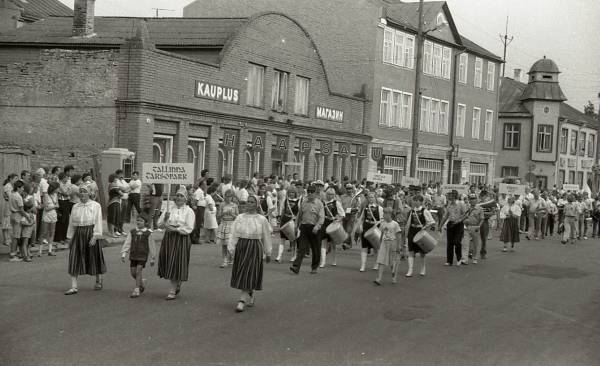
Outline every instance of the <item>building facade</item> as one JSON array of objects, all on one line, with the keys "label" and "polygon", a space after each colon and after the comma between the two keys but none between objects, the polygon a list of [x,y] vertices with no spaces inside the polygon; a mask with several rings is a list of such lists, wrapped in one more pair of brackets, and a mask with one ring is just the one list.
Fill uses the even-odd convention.
[{"label": "building facade", "polygon": [[[368,132],[372,137],[368,170],[391,174],[394,182],[400,182],[410,169],[413,115],[417,114],[420,126],[417,165],[417,175],[421,182],[456,182],[491,183],[495,169],[496,154],[494,145],[497,120],[498,80],[501,59],[462,36],[458,33],[446,2],[426,2],[423,10],[427,33],[423,51],[423,73],[420,91],[415,91],[415,75],[416,35],[418,19],[417,4],[380,1],[359,1],[351,8],[342,0],[321,1],[261,0],[225,0],[214,6],[214,0],[197,0],[184,8],[184,16],[202,16],[215,17],[248,16],[254,12],[275,9],[291,15],[307,28],[318,46],[322,46],[325,69],[332,70],[331,82],[348,93],[365,97],[368,101],[366,109]],[[422,99],[420,111],[413,111],[416,96]]]},{"label": "building facade", "polygon": [[[293,19],[281,13],[261,13],[248,18],[210,19],[161,18],[148,20],[131,18],[93,17],[93,11],[78,12],[77,6],[74,17],[55,17],[21,28],[13,35],[0,34],[0,46],[5,50],[0,57],[0,88],[8,103],[0,107],[4,128],[0,145],[15,145],[33,150],[32,161],[33,166],[73,163],[83,170],[93,166],[90,157],[109,147],[125,147],[137,155],[130,169],[141,169],[143,162],[193,162],[197,172],[207,167],[216,178],[228,175],[238,179],[250,177],[253,173],[287,175],[296,172],[304,179],[322,179],[332,176],[359,179],[366,174],[369,137],[365,130],[365,98],[344,94],[332,89],[318,49],[305,29]],[[84,33],[80,36],[72,36],[77,24]],[[93,6],[93,2],[82,1],[82,6]]]},{"label": "building facade", "polygon": [[500,119],[496,133],[503,138],[498,150],[497,176],[502,177],[516,177],[542,188],[551,188],[555,185],[560,189],[564,183],[577,184],[582,188],[586,185],[593,190],[597,190],[594,168],[597,162],[598,122],[567,104],[567,99],[559,85],[559,69],[552,60],[544,58],[531,65],[527,84],[520,82],[518,77],[501,79],[500,97]]}]

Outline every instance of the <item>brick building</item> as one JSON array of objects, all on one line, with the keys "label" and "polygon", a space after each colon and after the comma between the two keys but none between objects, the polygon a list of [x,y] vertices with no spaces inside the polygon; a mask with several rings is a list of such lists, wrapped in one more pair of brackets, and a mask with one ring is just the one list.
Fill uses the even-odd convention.
[{"label": "brick building", "polygon": [[[395,1],[361,0],[350,2],[343,0],[196,0],[184,8],[184,16],[245,17],[256,12],[271,10],[281,11],[298,20],[312,36],[321,53],[332,87],[349,94],[358,95],[368,100],[365,113],[368,133],[373,137],[369,157],[369,171],[378,170],[392,175],[394,181],[400,181],[410,168],[413,114],[418,113],[420,127],[417,166],[417,175],[422,182],[441,181],[491,183],[494,174],[496,157],[494,132],[497,122],[498,78],[501,59],[458,33],[446,2],[426,2],[423,10],[426,34],[425,38],[421,90],[415,91],[415,50],[418,19],[418,4]],[[419,111],[413,111],[415,94],[421,96],[421,107]]]},{"label": "brick building", "polygon": [[599,122],[565,103],[567,99],[559,85],[559,68],[552,60],[544,58],[534,63],[528,73],[529,77],[526,85],[520,81],[520,70],[516,71],[514,78],[505,78],[501,79],[499,114],[500,119],[496,131],[497,136],[502,136],[498,149],[497,175],[501,177],[515,176],[532,183],[541,188],[556,186],[560,189],[564,183],[577,184],[582,188],[585,182],[593,190],[598,190],[598,182],[595,176],[594,167],[597,163],[597,153]]},{"label": "brick building", "polygon": [[109,147],[125,147],[136,153],[135,168],[147,161],[194,162],[197,172],[208,167],[214,176],[232,175],[235,179],[250,176],[254,171],[265,175],[300,173],[307,179],[347,175],[356,180],[366,174],[369,137],[365,124],[365,99],[338,90],[331,85],[318,48],[307,31],[288,15],[269,12],[242,18],[215,19],[207,18],[173,18],[145,19],[93,16],[93,0],[77,0],[74,17],[52,17],[17,30],[15,34],[0,34],[0,59],[1,118],[4,126],[0,144],[26,147],[33,151],[32,166],[74,162],[82,168],[91,167],[90,157]]}]

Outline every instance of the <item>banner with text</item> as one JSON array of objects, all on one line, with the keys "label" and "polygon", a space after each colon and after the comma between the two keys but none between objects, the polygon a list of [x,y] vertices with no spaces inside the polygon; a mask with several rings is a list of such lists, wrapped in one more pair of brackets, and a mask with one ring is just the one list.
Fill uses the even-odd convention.
[{"label": "banner with text", "polygon": [[525,195],[525,189],[528,185],[510,184],[504,183],[500,183],[499,186],[499,193],[501,194],[514,195],[518,195],[522,196]]},{"label": "banner with text", "polygon": [[152,184],[181,184],[185,185],[194,183],[194,164],[190,163],[143,163],[142,175],[141,179],[143,183]]},{"label": "banner with text", "polygon": [[445,194],[449,193],[454,190],[456,190],[460,196],[464,194],[464,195],[468,194],[469,188],[468,190],[469,186],[468,185],[458,184],[445,184],[441,186],[442,193]]},{"label": "banner with text", "polygon": [[379,184],[391,184],[392,182],[392,176],[393,175],[377,173],[369,172],[367,174],[367,181],[368,181]]},{"label": "banner with text", "polygon": [[412,185],[417,186],[421,185],[420,184],[420,182],[418,178],[409,177],[407,176],[403,176],[401,182],[404,187]]},{"label": "banner with text", "polygon": [[580,191],[579,185],[577,184],[563,184],[563,190],[567,191],[571,191],[578,192]]}]

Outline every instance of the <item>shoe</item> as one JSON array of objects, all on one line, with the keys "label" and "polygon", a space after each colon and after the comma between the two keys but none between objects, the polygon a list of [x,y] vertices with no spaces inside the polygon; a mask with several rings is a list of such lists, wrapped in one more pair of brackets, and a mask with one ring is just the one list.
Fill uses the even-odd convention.
[{"label": "shoe", "polygon": [[507,252],[507,248],[505,246],[502,250],[502,252]]},{"label": "shoe", "polygon": [[281,258],[277,258],[276,257],[275,262],[280,263],[281,263]]},{"label": "shoe", "polygon": [[290,259],[290,263],[294,262],[296,260],[296,256],[295,256]]},{"label": "shoe", "polygon": [[97,281],[94,286],[94,290],[96,290],[97,291],[102,289],[103,288],[103,284],[101,279],[100,281]]},{"label": "shoe", "polygon": [[70,289],[63,294],[65,295],[73,295],[78,293],[78,289],[76,288],[72,288]]},{"label": "shoe", "polygon": [[117,232],[115,232],[114,235],[114,237],[120,237],[121,235],[121,233]]},{"label": "shoe", "polygon": [[248,307],[254,307],[255,303],[255,297],[253,293],[250,297],[249,302],[245,305]]},{"label": "shoe", "polygon": [[310,273],[313,274],[317,274],[317,272],[318,274],[317,269],[312,269]]},{"label": "shoe", "polygon": [[296,274],[299,274],[299,269],[296,269],[296,268],[292,266],[292,267],[289,268],[291,272],[292,271],[294,274],[298,275]]},{"label": "shoe", "polygon": [[53,252],[48,252],[48,256],[55,256],[57,255]]},{"label": "shoe", "polygon": [[568,244],[567,243],[567,241],[563,240],[561,240],[561,243],[564,245]]},{"label": "shoe", "polygon": [[37,256],[38,258],[41,257],[42,253],[40,252],[38,252]]},{"label": "shoe", "polygon": [[325,266],[324,262],[323,264],[322,262],[319,266],[319,268],[324,268]]},{"label": "shoe", "polygon": [[237,305],[235,309],[235,311],[239,313],[244,311],[245,303],[243,300],[240,300]]},{"label": "shoe", "polygon": [[585,236],[584,235],[583,240],[587,240],[588,238],[589,237]]},{"label": "shoe", "polygon": [[136,298],[140,296],[140,294],[141,290],[139,288],[135,288],[132,293],[131,293],[129,297],[132,298]]},{"label": "shoe", "polygon": [[177,286],[175,291],[175,295],[178,295],[180,293],[181,289],[181,285],[180,282]]},{"label": "shoe", "polygon": [[23,259],[16,257],[18,256],[14,256],[10,258],[9,261],[10,262],[21,262],[22,260]]},{"label": "shoe", "polygon": [[448,262],[447,262],[443,265],[447,266],[451,266],[452,264]]},{"label": "shoe", "polygon": [[224,268],[228,265],[226,264],[228,263],[224,262],[218,267],[223,268]]},{"label": "shoe", "polygon": [[337,264],[338,263],[334,262],[330,265],[335,266],[337,266]]},{"label": "shoe", "polygon": [[49,242],[45,239],[43,239],[42,243],[45,245],[49,244],[47,243]]},{"label": "shoe", "polygon": [[140,289],[140,293],[143,293],[145,290],[145,286],[146,288],[147,281],[146,279],[142,279],[142,285]]},{"label": "shoe", "polygon": [[381,286],[382,285],[380,281],[376,280],[374,280],[373,283],[377,286]]},{"label": "shoe", "polygon": [[477,259],[473,259],[472,262],[472,264],[478,264],[478,260]]},{"label": "shoe", "polygon": [[394,284],[398,283],[397,282],[396,276],[393,276],[392,279],[392,283]]},{"label": "shoe", "polygon": [[32,261],[31,257],[25,257],[24,261],[27,262],[31,262]]},{"label": "shoe", "polygon": [[407,272],[405,276],[408,277],[412,277],[413,273],[412,275],[412,272],[408,272],[408,274]]},{"label": "shoe", "polygon": [[165,299],[165,300],[169,301],[174,300],[178,297],[177,296],[175,293],[170,292]]},{"label": "shoe", "polygon": [[364,268],[360,268],[359,271],[359,272],[363,272],[366,270]]}]

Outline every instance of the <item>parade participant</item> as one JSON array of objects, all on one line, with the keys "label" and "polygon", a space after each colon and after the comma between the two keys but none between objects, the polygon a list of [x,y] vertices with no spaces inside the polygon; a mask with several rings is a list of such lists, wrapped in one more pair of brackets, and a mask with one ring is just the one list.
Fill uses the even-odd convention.
[{"label": "parade participant", "polygon": [[[132,178],[128,184],[130,189],[128,198],[129,200],[128,207],[134,207],[136,211],[137,215],[139,215],[142,213],[141,208],[141,191],[142,183],[139,177],[139,172],[135,170],[132,174]],[[131,208],[129,212],[132,212]]]},{"label": "parade participant", "polygon": [[2,216],[2,232],[4,243],[7,247],[11,245],[11,232],[12,228],[11,223],[11,211],[9,207],[9,198],[14,189],[14,183],[18,181],[18,175],[13,173],[13,174],[8,175],[7,179],[3,183],[3,200],[4,200]]},{"label": "parade participant", "polygon": [[269,222],[271,226],[272,230],[272,237],[271,241],[273,245],[280,245],[281,240],[279,232],[279,225],[277,219],[278,214],[277,199],[277,195],[273,192],[274,186],[270,184],[260,183],[258,189],[258,195],[260,200],[259,211]]},{"label": "parade participant", "polygon": [[554,235],[554,231],[557,221],[558,207],[557,209],[556,199],[553,197],[549,197],[546,201],[548,209],[547,223],[546,227],[546,231],[545,235],[548,236],[552,236]]},{"label": "parade participant", "polygon": [[345,214],[345,213],[340,200],[336,199],[336,192],[333,187],[329,187],[325,192],[324,211],[325,216],[320,235],[321,237],[321,259],[319,267],[323,268],[326,264],[327,253],[329,248],[332,258],[332,265],[337,266],[336,257],[336,245],[342,243],[335,243],[326,231],[327,227],[335,221],[341,221]]},{"label": "parade participant", "polygon": [[39,246],[38,257],[41,257],[43,244],[48,244],[48,256],[56,256],[52,249],[53,249],[53,241],[56,223],[58,218],[57,216],[58,200],[57,191],[60,185],[56,182],[50,182],[46,193],[43,197],[43,204],[44,208],[42,216],[42,241]]},{"label": "parade participant", "polygon": [[136,219],[136,227],[129,232],[123,245],[121,251],[121,259],[124,263],[127,255],[129,255],[130,263],[130,272],[132,277],[135,281],[136,286],[130,296],[132,298],[137,298],[144,292],[146,285],[146,281],[143,277],[143,270],[150,256],[150,265],[154,266],[156,255],[155,241],[152,235],[152,230],[148,229],[149,223],[149,219],[144,215],[138,215]]},{"label": "parade participant", "polygon": [[[533,225],[533,220],[530,220],[530,212],[529,208],[530,202],[534,198],[529,187],[525,187],[525,194],[520,197],[522,210],[522,214],[520,220],[520,224],[521,232],[525,233],[529,232],[530,225]],[[526,237],[529,241],[529,236],[527,233]]]},{"label": "parade participant", "polygon": [[78,275],[86,275],[96,276],[96,282],[93,290],[101,290],[103,286],[102,276],[106,271],[106,265],[104,259],[101,242],[99,240],[102,236],[102,214],[100,204],[90,199],[90,192],[88,186],[80,186],[79,193],[80,202],[74,205],[72,211],[69,221],[67,236],[70,241],[70,246],[68,272],[71,277],[71,287],[64,295],[72,295],[78,293]]},{"label": "parade participant", "polygon": [[217,210],[217,205],[214,199],[213,193],[214,195],[218,188],[218,184],[215,183],[210,185],[205,196],[206,205],[206,209],[204,211],[203,227],[204,227],[209,244],[215,244],[216,232],[217,227],[218,229],[218,224],[216,216]]},{"label": "parade participant", "polygon": [[48,176],[48,182],[59,182],[58,174],[60,173],[60,167],[58,166],[54,166],[51,170],[49,175]]},{"label": "parade participant", "polygon": [[231,177],[229,176],[224,176],[218,190],[219,195],[223,197],[224,198],[225,193],[229,190],[233,190],[234,188]]},{"label": "parade participant", "polygon": [[507,204],[502,207],[500,211],[500,217],[503,221],[503,225],[501,234],[500,241],[504,243],[503,252],[507,252],[507,243],[510,243],[511,247],[511,251],[514,251],[514,244],[519,242],[519,224],[521,213],[522,213],[521,206],[516,202],[514,197],[509,197],[507,200]]},{"label": "parade participant", "polygon": [[248,184],[248,180],[241,180],[238,184],[238,188],[236,191],[236,195],[239,206],[245,204],[248,199],[249,195],[249,193],[247,189]]},{"label": "parade participant", "polygon": [[307,188],[307,196],[301,203],[298,215],[298,219],[300,234],[298,241],[298,250],[296,258],[290,269],[293,273],[298,274],[304,258],[310,249],[312,253],[311,274],[316,274],[320,259],[320,244],[318,233],[324,221],[324,209],[322,201],[318,198],[315,185],[312,185]]},{"label": "parade participant", "polygon": [[145,204],[145,211],[151,220],[151,229],[155,230],[158,229],[158,220],[161,214],[162,202],[162,198],[164,186],[161,184],[149,184],[149,191],[147,199],[147,204]]},{"label": "parade participant", "polygon": [[588,192],[584,191],[581,198],[580,203],[581,208],[582,206],[582,212],[579,216],[579,231],[580,235],[583,235],[583,239],[586,240],[588,239],[587,235],[588,229],[588,220],[591,216],[593,202],[594,200],[590,198]]},{"label": "parade participant", "polygon": [[[468,198],[469,206],[466,217],[463,221],[467,234],[464,238],[463,243],[461,264],[468,264],[468,253],[472,251],[472,264],[478,264],[478,254],[481,244],[481,240],[480,227],[484,220],[484,215],[483,208],[477,205],[478,202],[477,195],[471,193]],[[471,241],[469,246],[468,242],[469,238]]]},{"label": "parade participant", "polygon": [[407,251],[406,232],[404,229],[407,225],[410,213],[412,209],[410,205],[407,202],[407,197],[404,193],[404,191],[400,191],[400,202],[394,213],[395,220],[400,226],[403,229],[399,235],[401,236],[401,255],[400,260],[404,260]]},{"label": "parade participant", "polygon": [[24,190],[24,182],[18,180],[13,183],[13,190],[9,196],[8,207],[10,214],[10,219],[12,238],[10,250],[10,262],[19,262],[23,260],[17,256],[17,251],[21,246],[21,219],[27,216],[24,210],[24,204],[22,195]]},{"label": "parade participant", "polygon": [[191,243],[190,235],[193,230],[195,221],[195,216],[193,210],[186,205],[187,197],[187,191],[181,188],[176,194],[174,199],[175,205],[171,206],[159,219],[159,227],[164,228],[166,231],[162,240],[159,253],[158,264],[158,277],[170,280],[171,286],[169,293],[165,300],[175,300],[180,291],[182,282],[187,281],[188,277]]},{"label": "parade participant", "polygon": [[272,250],[271,240],[271,227],[267,219],[262,215],[257,212],[259,205],[259,198],[251,194],[248,198],[246,205],[245,212],[237,216],[232,225],[231,236],[228,248],[231,255],[233,255],[233,262],[230,286],[237,289],[241,290],[241,296],[236,307],[236,312],[242,312],[246,306],[254,306],[255,302],[255,291],[262,290],[263,270],[263,254],[269,264]]},{"label": "parade participant", "polygon": [[342,221],[345,230],[348,235],[347,239],[342,245],[342,249],[346,250],[352,246],[354,239],[353,238],[357,214],[360,210],[362,203],[360,194],[356,194],[354,185],[350,183],[347,183],[340,199],[344,209],[345,215]]},{"label": "parade participant", "polygon": [[564,206],[564,229],[562,241],[561,240],[562,244],[566,244],[570,240],[571,244],[575,244],[575,240],[578,236],[578,229],[577,225],[578,217],[578,206],[575,202],[574,195],[570,194],[567,197],[567,202]]},{"label": "parade participant", "polygon": [[[290,186],[286,192],[286,197],[282,200],[280,202],[279,212],[281,213],[281,219],[280,223],[281,227],[294,219],[294,228],[297,228],[297,217],[299,210],[299,203],[300,201],[298,197],[297,190],[294,186]],[[284,247],[284,241],[288,241],[292,251],[292,255],[290,261],[291,263],[295,260],[297,252],[296,237],[289,237],[282,229],[281,234],[281,244],[279,244],[278,253],[276,261],[280,263]]]},{"label": "parade participant", "polygon": [[527,239],[534,238],[536,240],[540,240],[540,234],[543,240],[542,223],[543,220],[547,214],[547,207],[545,199],[541,198],[538,190],[534,190],[532,193],[534,198],[529,201],[528,213],[530,217],[530,225],[531,231],[527,235]]},{"label": "parade participant", "polygon": [[436,217],[438,222],[437,221],[438,226],[436,230],[441,231],[444,223],[445,212],[445,208],[447,204],[446,196],[442,194],[442,190],[441,187],[438,187],[435,193],[431,198],[433,210],[437,211]]},{"label": "parade participant", "polygon": [[196,204],[195,213],[195,222],[194,229],[191,235],[192,243],[199,243],[200,241],[201,230],[202,230],[204,223],[204,215],[206,207],[206,192],[207,188],[205,180],[201,179],[198,183],[198,185],[194,193],[194,199]]},{"label": "parade participant", "polygon": [[497,204],[487,190],[483,189],[480,193],[480,202],[483,206],[484,219],[480,227],[481,246],[480,251],[480,257],[482,260],[486,259],[487,249],[487,242],[490,237],[489,237],[491,225],[490,224],[490,219],[495,215],[497,208]]},{"label": "parade participant", "polygon": [[118,237],[121,235],[118,229],[120,213],[121,209],[120,201],[121,197],[120,189],[116,181],[116,174],[110,174],[108,178],[109,185],[108,190],[108,194],[109,200],[107,208],[107,226],[109,235],[113,237]]},{"label": "parade participant", "polygon": [[447,246],[446,256],[447,258],[445,265],[449,266],[453,265],[454,255],[456,255],[456,261],[459,266],[462,262],[462,245],[461,245],[464,234],[464,226],[463,221],[466,217],[467,209],[463,202],[458,200],[458,191],[454,190],[448,193],[448,202],[443,220],[444,224],[446,228]]},{"label": "parade participant", "polygon": [[[359,271],[364,273],[366,265],[369,249],[374,249],[372,245],[365,237],[365,233],[374,226],[378,224],[383,217],[383,208],[378,204],[376,196],[374,192],[371,191],[367,193],[367,204],[363,209],[361,215],[358,220],[360,225],[357,230],[361,235],[361,263]],[[379,269],[376,262],[373,268],[375,270]]]},{"label": "parade participant", "polygon": [[422,195],[418,194],[412,197],[412,209],[410,212],[406,228],[409,254],[408,261],[408,271],[405,276],[408,277],[412,277],[413,273],[414,259],[416,253],[419,253],[422,260],[420,275],[425,277],[426,273],[426,254],[414,241],[414,236],[420,231],[429,228],[435,228],[436,224],[430,212],[423,205],[424,200]]},{"label": "parade participant", "polygon": [[239,213],[237,204],[233,202],[235,194],[232,188],[224,192],[224,202],[219,207],[217,211],[217,219],[220,223],[216,233],[217,241],[217,245],[221,245],[222,259],[222,263],[219,268],[224,268],[228,265],[233,263],[233,260],[228,251],[228,246],[231,236],[232,226],[235,219]]},{"label": "parade participant", "polygon": [[325,198],[324,186],[324,182],[321,180],[317,180],[311,184],[314,185],[316,189],[316,196],[323,202],[325,201],[326,197]]},{"label": "parade participant", "polygon": [[[390,266],[393,261],[392,257],[397,256],[402,249],[402,238],[400,234],[402,230],[398,223],[391,218],[394,210],[390,207],[383,208],[383,220],[380,225],[382,236],[381,246],[379,249],[377,258],[378,268],[378,275],[374,282],[376,285],[381,286],[383,274],[386,266]],[[392,282],[396,284],[398,266],[397,263],[392,269]]]}]

